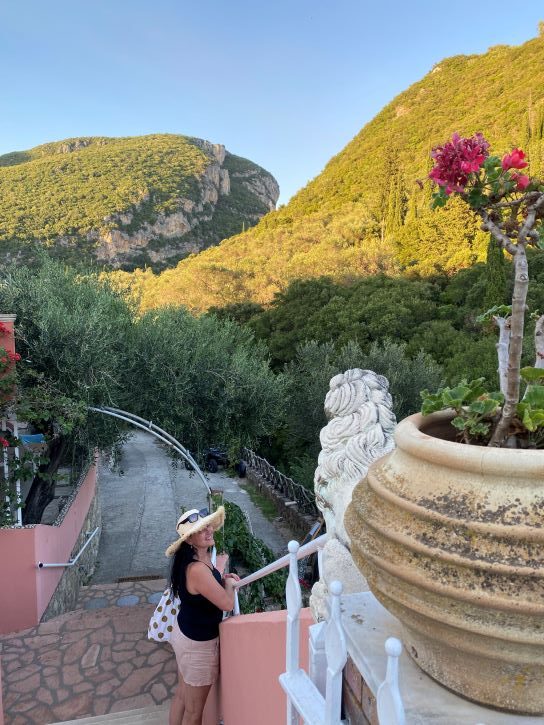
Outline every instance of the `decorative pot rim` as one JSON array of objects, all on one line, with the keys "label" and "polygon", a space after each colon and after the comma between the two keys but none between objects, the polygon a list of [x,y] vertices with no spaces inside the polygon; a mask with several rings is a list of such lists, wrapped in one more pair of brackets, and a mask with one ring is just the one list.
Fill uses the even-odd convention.
[{"label": "decorative pot rim", "polygon": [[445,422],[453,417],[453,411],[441,411],[426,416],[416,413],[402,420],[395,429],[394,436],[397,448],[435,465],[439,464],[469,472],[478,471],[484,475],[508,475],[515,478],[532,478],[544,480],[544,450],[502,448],[473,445],[446,440],[424,432],[420,429],[431,424]]}]

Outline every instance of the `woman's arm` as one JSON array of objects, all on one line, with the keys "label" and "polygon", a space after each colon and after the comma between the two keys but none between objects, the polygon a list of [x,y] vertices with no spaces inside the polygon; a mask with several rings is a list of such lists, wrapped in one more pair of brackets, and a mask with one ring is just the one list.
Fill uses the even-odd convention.
[{"label": "woman's arm", "polygon": [[216,606],[224,611],[229,611],[233,609],[234,605],[234,589],[235,579],[228,577],[224,582],[224,587],[218,583],[208,566],[201,562],[194,562],[187,567],[187,590],[192,594],[200,594],[210,601]]}]

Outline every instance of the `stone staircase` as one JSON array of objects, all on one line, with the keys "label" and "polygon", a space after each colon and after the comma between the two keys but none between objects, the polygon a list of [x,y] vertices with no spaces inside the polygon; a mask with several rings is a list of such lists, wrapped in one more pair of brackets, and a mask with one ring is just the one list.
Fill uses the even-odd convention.
[{"label": "stone staircase", "polygon": [[167,725],[168,721],[168,705],[161,705],[108,714],[100,716],[95,716],[74,720],[65,721],[56,725],[163,725]]},{"label": "stone staircase", "polygon": [[0,654],[2,670],[3,702],[6,725],[43,725],[47,723],[72,722],[74,718],[79,722],[110,722],[125,725],[132,723],[166,723],[168,703],[177,684],[177,669],[173,652],[168,644],[161,644],[147,640],[147,629],[150,616],[164,588],[164,580],[146,580],[135,582],[85,587],[76,610],[42,623],[26,631],[0,636]]}]

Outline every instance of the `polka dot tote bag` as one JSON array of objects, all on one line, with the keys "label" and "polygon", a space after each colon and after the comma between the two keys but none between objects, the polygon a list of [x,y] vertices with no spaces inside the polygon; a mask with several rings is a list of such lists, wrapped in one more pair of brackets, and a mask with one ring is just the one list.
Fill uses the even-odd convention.
[{"label": "polka dot tote bag", "polygon": [[160,642],[169,641],[173,626],[180,608],[180,601],[178,597],[174,597],[169,587],[164,592],[150,620],[148,630],[148,639]]}]

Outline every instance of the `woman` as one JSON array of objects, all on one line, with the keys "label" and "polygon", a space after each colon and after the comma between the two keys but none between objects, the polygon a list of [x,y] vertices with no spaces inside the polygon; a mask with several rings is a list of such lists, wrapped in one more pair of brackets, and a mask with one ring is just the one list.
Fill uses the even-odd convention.
[{"label": "woman", "polygon": [[222,578],[220,572],[212,565],[210,550],[214,543],[213,532],[223,526],[225,513],[222,506],[210,515],[207,509],[191,509],[182,514],[176,526],[179,538],[166,549],[166,556],[173,556],[170,585],[174,595],[180,597],[181,605],[169,640],[175,652],[179,674],[179,684],[171,704],[169,725],[201,725],[204,706],[211,687],[217,679],[219,667],[219,627],[224,611],[232,611],[234,604],[234,583],[240,579],[236,574],[227,574]]}]

